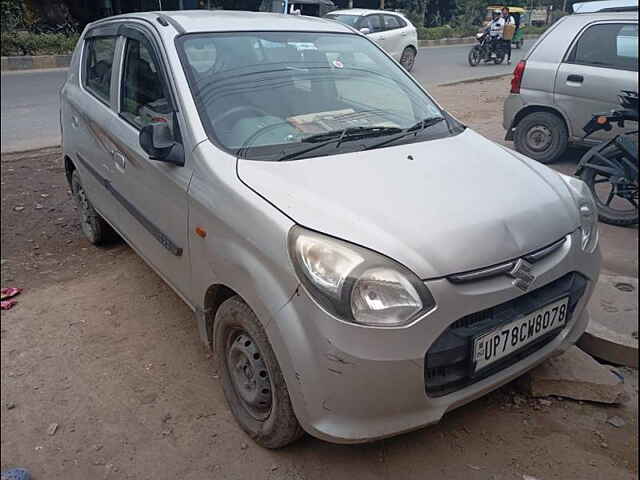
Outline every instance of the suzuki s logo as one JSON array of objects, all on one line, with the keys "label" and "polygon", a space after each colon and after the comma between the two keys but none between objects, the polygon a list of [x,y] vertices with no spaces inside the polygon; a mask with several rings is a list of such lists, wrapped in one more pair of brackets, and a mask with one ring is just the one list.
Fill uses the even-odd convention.
[{"label": "suzuki s logo", "polygon": [[536,277],[531,273],[532,269],[532,265],[524,259],[519,259],[515,264],[513,268],[507,274],[514,278],[513,285],[517,287],[526,292],[534,282]]}]

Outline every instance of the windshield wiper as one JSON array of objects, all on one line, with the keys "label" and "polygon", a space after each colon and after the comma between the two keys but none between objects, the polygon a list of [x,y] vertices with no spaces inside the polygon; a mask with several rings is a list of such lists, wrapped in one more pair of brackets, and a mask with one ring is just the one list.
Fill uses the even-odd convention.
[{"label": "windshield wiper", "polygon": [[404,130],[398,135],[366,147],[364,150],[369,150],[378,148],[411,135],[417,136],[417,135],[430,127],[446,120],[441,116],[436,116],[434,117],[428,117],[418,122],[412,126]]},{"label": "windshield wiper", "polygon": [[370,127],[352,127],[308,136],[301,139],[299,143],[316,143],[316,145],[298,150],[282,156],[278,161],[284,161],[292,159],[321,148],[332,143],[336,142],[336,148],[338,148],[342,142],[364,138],[390,135],[403,132],[403,130],[397,127],[379,126],[374,126]]}]

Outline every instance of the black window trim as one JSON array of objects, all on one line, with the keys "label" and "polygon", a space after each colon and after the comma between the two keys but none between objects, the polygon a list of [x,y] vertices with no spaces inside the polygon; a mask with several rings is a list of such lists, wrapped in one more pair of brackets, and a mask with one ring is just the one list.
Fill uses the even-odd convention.
[{"label": "black window trim", "polygon": [[580,40],[589,28],[600,25],[608,25],[612,24],[617,25],[627,25],[638,26],[638,23],[633,21],[612,19],[613,20],[602,20],[589,23],[583,26],[583,27],[574,38],[574,39],[564,56],[562,63],[574,65],[586,66],[594,68],[614,69],[616,70],[638,72],[638,68],[628,67],[629,68],[616,65],[596,65],[586,62],[581,62],[575,61],[575,57],[578,44]]}]

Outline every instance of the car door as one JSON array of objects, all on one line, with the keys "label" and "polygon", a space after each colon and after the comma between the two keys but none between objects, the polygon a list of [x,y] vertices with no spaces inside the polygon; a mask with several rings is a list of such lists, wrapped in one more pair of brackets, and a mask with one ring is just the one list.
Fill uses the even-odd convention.
[{"label": "car door", "polygon": [[180,139],[180,125],[182,121],[169,81],[168,69],[164,67],[161,45],[144,27],[134,24],[121,29],[123,37],[119,74],[118,105],[119,116],[115,130],[118,140],[114,161],[115,168],[113,182],[124,206],[122,225],[123,233],[131,245],[185,298],[189,291],[190,279],[189,251],[187,242],[188,212],[187,192],[192,173],[188,157],[184,166],[149,159],[146,152],[141,148],[139,138],[141,128],[145,125],[156,122],[168,123],[175,138]]},{"label": "car door", "polygon": [[89,30],[83,38],[81,57],[76,71],[71,71],[61,93],[61,110],[63,129],[63,137],[66,153],[70,155],[79,173],[82,184],[92,204],[101,215],[113,225],[118,227],[121,210],[110,192],[109,188],[113,173],[113,124],[118,119],[114,109],[115,87],[117,80],[117,73],[113,67],[117,62],[116,54],[118,39],[116,32],[117,26],[110,25]]},{"label": "car door", "polygon": [[404,43],[407,33],[403,28],[403,23],[397,16],[386,14],[383,15],[384,29],[384,33],[387,52],[397,60],[400,60],[404,46]]},{"label": "car door", "polygon": [[[559,66],[555,80],[554,101],[567,114],[570,121],[571,134],[575,137],[582,137],[584,133],[582,127],[591,119],[593,114],[619,108],[618,97],[621,90],[638,91],[638,24],[630,22],[602,22],[589,25],[579,34],[563,63]],[[617,126],[610,132],[599,132],[589,137],[594,140],[607,139],[621,131]]]}]

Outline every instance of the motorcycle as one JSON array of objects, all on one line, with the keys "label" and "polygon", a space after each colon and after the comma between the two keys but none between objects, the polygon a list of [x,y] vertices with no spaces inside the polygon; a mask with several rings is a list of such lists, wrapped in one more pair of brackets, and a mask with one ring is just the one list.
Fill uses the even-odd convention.
[{"label": "motorcycle", "polygon": [[[638,224],[638,175],[639,171],[638,152],[638,132],[636,124],[636,129],[623,133],[592,148],[581,158],[576,173],[591,189],[597,206],[600,220],[609,224],[621,226]],[[605,113],[594,114],[592,118],[583,128],[586,138],[598,131],[610,131],[615,123],[622,129],[627,121],[638,122],[638,92],[622,91],[618,98],[622,108]]]},{"label": "motorcycle", "polygon": [[486,63],[493,61],[497,65],[502,64],[506,56],[506,50],[501,39],[492,43],[488,30],[485,30],[476,34],[476,39],[479,44],[473,46],[468,55],[468,62],[470,66],[475,67],[482,61]]}]

